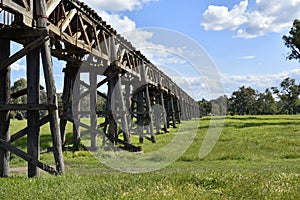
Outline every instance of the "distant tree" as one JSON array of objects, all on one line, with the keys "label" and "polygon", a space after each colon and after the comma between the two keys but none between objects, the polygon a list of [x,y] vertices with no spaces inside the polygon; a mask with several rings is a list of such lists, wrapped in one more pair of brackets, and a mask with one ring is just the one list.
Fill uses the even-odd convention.
[{"label": "distant tree", "polygon": [[256,108],[257,114],[276,114],[278,112],[277,105],[277,104],[272,94],[272,93],[269,88],[267,88],[264,93],[262,93],[258,94],[258,97],[256,103]]},{"label": "distant tree", "polygon": [[[27,83],[26,79],[22,78],[21,78],[17,80],[13,83],[13,86],[11,86],[11,93],[14,93],[26,88],[27,88]],[[12,103],[17,103],[26,104],[27,102],[27,98],[24,94],[24,96],[22,96],[12,100]]]},{"label": "distant tree", "polygon": [[211,114],[211,110],[212,108],[211,103],[203,98],[202,100],[198,101],[199,105],[200,113],[201,116],[207,116],[210,112]]},{"label": "distant tree", "polygon": [[273,93],[277,95],[280,100],[279,104],[280,108],[279,108],[281,113],[284,114],[296,114],[298,111],[299,103],[300,85],[298,85],[295,83],[295,79],[287,78],[286,78],[280,83],[281,90],[276,87],[272,87]]},{"label": "distant tree", "polygon": [[239,88],[238,91],[234,91],[232,94],[232,96],[229,101],[230,101],[230,109],[229,109],[232,114],[237,114],[241,115],[248,114],[256,114],[255,106],[256,96],[256,91],[250,87],[246,88],[247,87],[243,86]]},{"label": "distant tree", "polygon": [[289,35],[284,35],[282,39],[284,40],[284,44],[292,51],[288,53],[287,59],[292,60],[292,59],[299,60],[300,62],[300,21],[297,19],[295,19],[293,23],[293,25],[291,29],[290,30]]}]

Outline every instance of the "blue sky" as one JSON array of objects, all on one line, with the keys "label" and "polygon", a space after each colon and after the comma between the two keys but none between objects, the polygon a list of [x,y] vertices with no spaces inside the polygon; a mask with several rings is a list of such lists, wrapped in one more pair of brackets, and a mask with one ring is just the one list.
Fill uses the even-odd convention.
[{"label": "blue sky", "polygon": [[[216,67],[222,80],[226,94],[230,95],[235,90],[244,85],[253,87],[261,92],[268,87],[278,86],[281,81],[288,76],[300,81],[300,69],[298,61],[287,61],[285,58],[288,50],[284,45],[281,39],[283,35],[288,33],[294,19],[300,16],[300,0],[276,0],[272,1],[266,0],[233,0],[229,1],[211,0],[204,1],[194,0],[181,1],[177,0],[99,0],[95,1],[89,0],[84,1],[98,12],[100,16],[115,28],[120,33],[133,31],[139,28],[152,27],[162,28],[175,31],[185,35],[193,40],[206,51]],[[198,99],[203,98],[211,98],[206,93],[197,92],[207,88],[205,81],[202,82],[195,77],[185,74],[181,74],[182,78],[186,80],[191,86],[195,94],[193,96]],[[149,31],[140,31],[140,35],[135,37],[133,43],[139,46],[138,42],[145,44],[153,44],[146,41],[153,39]],[[55,61],[55,73],[59,92],[62,90],[62,80],[61,71],[64,63],[59,63]],[[162,63],[171,70],[173,65],[175,71],[180,68],[180,63],[184,69],[185,64],[180,62],[170,63]],[[24,61],[20,61],[18,66],[13,67],[16,74],[21,73],[23,69]],[[165,47],[164,43],[160,47]]]}]

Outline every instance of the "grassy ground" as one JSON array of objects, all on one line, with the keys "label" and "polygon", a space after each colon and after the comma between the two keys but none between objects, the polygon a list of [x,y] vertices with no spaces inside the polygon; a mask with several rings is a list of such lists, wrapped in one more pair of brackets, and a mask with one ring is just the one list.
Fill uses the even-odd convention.
[{"label": "grassy ground", "polygon": [[[206,117],[201,119],[199,128],[191,146],[178,160],[167,167],[154,172],[133,174],[115,171],[102,164],[87,152],[65,152],[64,156],[66,167],[66,173],[62,176],[56,177],[43,173],[39,179],[28,179],[26,173],[13,173],[9,179],[0,179],[0,199],[300,199],[300,115],[295,116],[243,116],[227,117],[221,136],[211,153],[203,159],[199,159],[198,154],[203,140],[209,127],[210,120],[220,120],[216,117],[212,119]],[[146,153],[161,148],[174,138],[178,134],[175,129],[170,133],[157,136],[158,144],[146,142],[142,147]],[[41,141],[43,150],[51,144],[47,126],[42,129]],[[26,166],[24,162],[15,156],[12,156],[11,167]],[[24,126],[26,122],[12,121],[11,131],[16,131]],[[43,161],[53,165],[52,154],[46,153],[41,155]],[[18,141],[16,145],[25,149],[26,139]],[[188,127],[192,124],[198,124],[198,119],[181,124]]]}]

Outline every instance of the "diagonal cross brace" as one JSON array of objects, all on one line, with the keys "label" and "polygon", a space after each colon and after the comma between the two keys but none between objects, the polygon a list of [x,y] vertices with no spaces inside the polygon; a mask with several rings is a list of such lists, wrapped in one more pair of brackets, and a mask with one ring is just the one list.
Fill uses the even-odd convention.
[{"label": "diagonal cross brace", "polygon": [[32,42],[27,45],[22,49],[10,57],[6,60],[1,62],[0,65],[0,71],[4,69],[24,56],[28,53],[44,44],[45,42],[45,41],[49,40],[49,35],[45,34],[44,34]]},{"label": "diagonal cross brace", "polygon": [[31,163],[32,164],[45,171],[53,175],[57,175],[59,174],[55,169],[50,166],[43,163],[29,155],[23,151],[15,147],[2,139],[0,139],[0,147],[6,149],[6,150],[11,152],[15,154],[20,157],[26,161]]}]

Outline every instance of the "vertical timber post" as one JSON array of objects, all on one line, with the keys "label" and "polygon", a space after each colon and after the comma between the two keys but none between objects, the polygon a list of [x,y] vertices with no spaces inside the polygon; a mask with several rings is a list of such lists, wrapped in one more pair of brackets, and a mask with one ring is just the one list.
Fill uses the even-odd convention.
[{"label": "vertical timber post", "polygon": [[[80,85],[80,71],[81,70],[77,69],[77,73],[72,77],[72,108],[74,120],[73,125],[73,148],[77,149],[79,147],[81,134],[79,123],[80,121]],[[70,64],[69,62],[68,64]],[[72,64],[74,64],[73,62]]]},{"label": "vertical timber post", "polygon": [[116,92],[118,93],[114,95],[114,98],[117,98],[119,106],[119,112],[121,120],[121,125],[123,133],[124,141],[130,143],[130,135],[128,125],[128,120],[127,122],[128,117],[128,113],[127,113],[124,100],[124,96],[122,91],[121,82],[121,78],[119,74],[118,74],[115,79],[115,87],[114,92]]},{"label": "vertical timber post", "polygon": [[[96,70],[92,67],[91,67],[89,76],[90,82],[90,125],[93,131],[97,129],[97,117],[96,113],[97,101],[97,75]],[[92,150],[96,150],[97,146],[97,134],[95,133],[91,133],[91,146]]]},{"label": "vertical timber post", "polygon": [[114,117],[112,111],[112,107],[115,106],[115,99],[113,98],[113,94],[114,88],[116,83],[114,78],[112,78],[112,79],[108,81],[108,98],[107,102],[106,107],[107,118],[109,126],[108,134],[109,140],[110,140],[112,144],[117,144],[117,139],[118,135],[116,134],[117,130],[117,125],[114,119]]},{"label": "vertical timber post", "polygon": [[[114,101],[117,100],[118,102],[119,112],[118,110],[121,119],[121,125],[123,133],[124,141],[128,143],[130,143],[130,136],[128,124],[128,114],[124,100],[124,96],[122,90],[122,86],[120,74],[118,73],[114,79],[113,83],[114,87],[112,95],[113,99],[110,100]],[[117,51],[115,41],[115,37],[116,36],[112,35],[109,42],[110,44],[110,55],[111,65],[112,69],[119,70],[118,67],[118,62]],[[116,137],[118,137],[118,133],[116,133]],[[114,113],[117,114],[119,114],[118,113]]]},{"label": "vertical timber post", "polygon": [[[47,91],[47,96],[48,104],[56,105],[57,109],[55,110],[49,110],[50,122],[50,126],[53,146],[53,150],[57,173],[63,173],[64,169],[63,157],[62,152],[62,143],[60,129],[58,119],[59,118],[58,113],[58,103],[57,99],[56,90],[52,65],[50,45],[50,41],[48,40],[41,46],[41,52],[45,79]],[[48,21],[46,12],[47,10],[47,5],[46,0],[37,0],[36,4],[37,24],[39,29],[47,31],[49,35],[49,30],[47,26]],[[39,88],[39,83],[38,86]]]},{"label": "vertical timber post", "polygon": [[170,106],[171,110],[172,120],[172,124],[173,128],[176,128],[176,120],[175,113],[174,102],[174,98],[172,94],[170,97],[170,104],[171,108]]},{"label": "vertical timber post", "polygon": [[[28,53],[26,58],[27,60],[27,104],[39,104],[40,80],[40,49],[35,49]],[[39,160],[40,156],[40,138],[39,131],[40,133],[39,120],[40,116],[39,111],[27,110],[27,122],[28,130],[27,139],[28,147],[27,145],[28,150],[28,154],[32,156],[34,159]],[[40,174],[38,167],[28,162],[28,177],[38,177]]]},{"label": "vertical timber post", "polygon": [[151,138],[151,140],[154,144],[156,142],[154,134],[153,125],[153,117],[151,107],[151,102],[149,92],[149,86],[147,82],[146,69],[145,62],[143,61],[142,60],[141,71],[142,84],[145,85],[145,92],[144,90],[145,95],[144,95],[146,107],[146,116],[144,113],[143,117],[143,121],[145,121],[145,118],[148,114],[148,116],[149,124],[148,122],[149,128],[151,130],[149,130]]},{"label": "vertical timber post", "polygon": [[165,133],[168,131],[167,124],[167,115],[166,111],[167,111],[165,107],[164,98],[163,92],[161,91],[159,95],[159,100],[160,104],[163,108],[163,129]]},{"label": "vertical timber post", "polygon": [[61,137],[62,143],[64,144],[66,137],[66,133],[65,128],[66,130],[67,119],[69,114],[71,110],[70,103],[71,105],[70,99],[72,87],[72,78],[73,76],[71,67],[67,65],[67,67],[63,69],[64,74],[64,84],[62,100],[63,100],[63,113],[61,117],[60,123]]},{"label": "vertical timber post", "polygon": [[[9,89],[10,87],[10,67],[7,67],[7,68],[0,71],[0,104],[8,104],[10,99]],[[0,111],[0,139],[2,139],[8,142],[10,138],[9,128],[10,126],[10,112],[8,111]],[[9,168],[10,152],[4,149],[0,148],[0,177],[8,177],[9,175]],[[5,59],[9,58],[10,52],[10,40],[4,39],[0,39],[1,48],[0,49],[0,61],[7,60]]]},{"label": "vertical timber post", "polygon": [[137,125],[138,123],[137,131],[139,135],[139,143],[142,144],[144,140],[144,113],[143,96],[143,92],[141,91],[139,91],[137,95]]},{"label": "vertical timber post", "polygon": [[151,102],[149,92],[149,88],[147,84],[145,90],[146,105],[147,109],[147,113],[149,116],[149,124],[151,140],[154,143],[156,143],[155,135],[154,134],[153,119],[151,104]]}]

